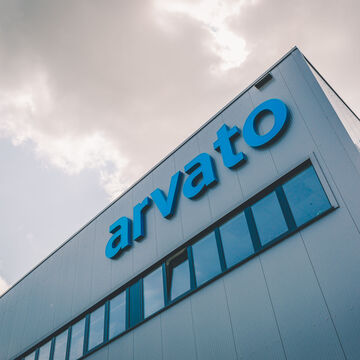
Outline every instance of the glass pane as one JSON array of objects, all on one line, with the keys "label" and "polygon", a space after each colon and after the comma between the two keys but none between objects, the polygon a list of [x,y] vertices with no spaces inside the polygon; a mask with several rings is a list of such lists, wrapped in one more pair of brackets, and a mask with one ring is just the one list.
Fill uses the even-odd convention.
[{"label": "glass pane", "polygon": [[104,341],[104,329],[105,311],[105,307],[104,305],[99,308],[90,314],[89,335],[88,350],[90,350]]},{"label": "glass pane", "polygon": [[287,231],[288,229],[279,203],[276,194],[272,192],[252,206],[252,209],[260,239],[261,244],[264,245]]},{"label": "glass pane", "polygon": [[84,335],[85,325],[85,318],[84,318],[74,325],[72,326],[71,337],[70,351],[69,360],[73,360],[78,358],[82,356],[83,354]]},{"label": "glass pane", "polygon": [[246,215],[242,212],[226,223],[220,227],[220,232],[224,253],[226,264],[228,268],[243,260],[249,256],[254,253],[254,250],[250,234],[245,216]]},{"label": "glass pane", "polygon": [[24,360],[34,360],[35,358],[35,350],[34,352],[25,357]]},{"label": "glass pane", "polygon": [[167,261],[166,266],[167,264],[168,280],[168,286],[170,301],[190,290],[190,274],[189,263],[186,249],[179,253]]},{"label": "glass pane", "polygon": [[38,360],[49,360],[50,354],[51,345],[51,341],[50,341],[44,345],[39,349],[39,353]]},{"label": "glass pane", "polygon": [[221,272],[221,268],[220,263],[216,241],[215,234],[211,233],[193,245],[192,247],[194,262],[196,281],[198,286],[209,280]]},{"label": "glass pane", "polygon": [[110,339],[124,331],[125,331],[126,327],[126,292],[124,291],[118,295],[114,298],[110,300],[109,319],[109,337]]},{"label": "glass pane", "polygon": [[139,322],[143,320],[143,309],[142,305],[143,301],[143,292],[142,283],[141,279],[129,287],[129,326],[132,327],[139,323]]},{"label": "glass pane", "polygon": [[143,279],[144,293],[144,310],[145,318],[157,311],[161,309],[164,305],[163,284],[162,268],[160,267],[148,275]]},{"label": "glass pane", "polygon": [[312,219],[318,215],[329,209],[331,205],[325,193],[313,167],[311,166],[293,178],[283,185],[283,188],[291,209],[297,226],[301,225]]},{"label": "glass pane", "polygon": [[53,360],[64,360],[66,355],[67,342],[68,334],[68,330],[65,331],[56,337],[55,342],[55,346],[54,351]]}]

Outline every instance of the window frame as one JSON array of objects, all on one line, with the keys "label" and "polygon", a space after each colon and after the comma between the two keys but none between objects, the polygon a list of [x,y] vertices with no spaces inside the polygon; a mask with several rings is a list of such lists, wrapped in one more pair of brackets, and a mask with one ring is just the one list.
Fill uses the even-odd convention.
[{"label": "window frame", "polygon": [[[167,260],[164,260],[163,265],[163,270],[164,292],[165,306],[172,303],[185,296],[189,293],[195,288],[195,284],[192,278],[193,278],[194,272],[192,268],[193,260],[192,253],[191,256],[191,261],[190,258],[189,251],[188,247],[184,247],[172,256],[169,256]],[[173,272],[169,270],[175,268],[170,265],[179,258],[183,254],[181,253],[186,253],[187,258],[188,259],[184,260],[188,262],[189,270],[189,289],[183,293],[172,299],[171,300],[171,296],[172,276]],[[166,263],[170,260],[169,264]],[[180,261],[177,265],[181,264]]]}]

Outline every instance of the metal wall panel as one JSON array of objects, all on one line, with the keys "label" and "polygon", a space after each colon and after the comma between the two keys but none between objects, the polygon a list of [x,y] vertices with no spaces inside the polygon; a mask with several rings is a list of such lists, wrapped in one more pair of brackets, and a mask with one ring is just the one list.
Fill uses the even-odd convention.
[{"label": "metal wall panel", "polygon": [[227,275],[224,280],[231,319],[237,352],[240,359],[263,359],[261,360],[286,359],[271,301],[269,296],[259,258],[255,258]]},{"label": "metal wall panel", "polygon": [[286,354],[288,359],[343,359],[344,357],[337,335],[307,254],[299,234],[295,235],[273,248],[263,253],[260,257],[278,323]]},{"label": "metal wall panel", "polygon": [[[276,178],[276,171],[269,150],[265,148],[261,149],[256,149],[252,148],[246,144],[242,135],[236,142],[238,152],[242,150],[247,157],[246,163],[234,171],[238,176],[243,194],[246,199],[260,190],[271,181]],[[249,94],[249,91],[247,91],[224,111],[222,115],[224,122],[230,127],[237,125],[241,131],[248,116],[255,107]]]},{"label": "metal wall panel", "polygon": [[[103,347],[87,357],[87,359],[92,360],[108,360],[109,358],[109,345]],[[122,355],[120,354],[115,358],[118,359],[123,359]]]},{"label": "metal wall panel", "polygon": [[220,279],[190,297],[194,324],[194,329],[198,356],[198,360],[237,359],[237,356],[229,311],[224,289],[224,284],[222,279]]},{"label": "metal wall panel", "polygon": [[[288,62],[292,62],[291,67],[294,71],[288,71],[284,78],[299,107],[315,141],[320,151],[321,155],[349,210],[356,224],[358,229],[360,229],[360,192],[352,190],[358,187],[359,175],[347,152],[346,152],[333,128],[329,122],[316,98],[316,94],[321,91],[320,86],[316,89],[312,88],[308,85],[316,81],[304,60],[298,52],[297,55],[286,58]],[[296,63],[300,66],[302,77],[296,70]],[[284,59],[284,66],[287,64]],[[330,106],[329,101],[326,105]]]},{"label": "metal wall panel", "polygon": [[[27,329],[23,336],[27,341],[27,347],[33,344],[50,331],[50,324],[53,319],[53,311],[51,311],[46,291],[46,286],[49,281],[49,273],[46,272],[49,268],[51,261],[49,261],[41,268],[36,268],[29,279],[31,286],[31,294],[28,298],[28,317],[25,319],[29,322],[21,324]],[[43,308],[45,303],[47,304],[43,310]]]},{"label": "metal wall panel", "polygon": [[[11,319],[11,327],[5,327],[1,335],[6,339],[6,343],[4,347],[4,355],[8,358],[14,351],[14,349],[17,349],[19,345],[19,334],[22,330],[21,323],[21,316],[25,315],[26,308],[26,304],[25,300],[28,295],[28,285],[22,282],[16,290],[13,298],[13,302],[9,303],[10,307],[7,311],[10,313]],[[5,325],[9,318],[4,320]]]},{"label": "metal wall panel", "polygon": [[[225,167],[223,164],[222,158],[220,153],[214,150],[213,144],[217,137],[216,133],[224,123],[222,115],[219,115],[200,132],[197,136],[199,144],[199,151],[200,153],[204,152],[210,154],[215,161],[216,172],[218,179],[218,184],[216,185],[208,191],[212,219],[217,219],[226,214],[237,205],[240,204],[243,198],[239,180],[236,175],[236,169],[232,170]],[[224,191],[223,187],[229,190],[228,191]]]},{"label": "metal wall panel", "polygon": [[[184,238],[183,233],[180,211],[177,205],[174,215],[169,219],[163,217],[155,205],[153,203],[157,236],[157,244],[159,257],[165,256],[167,254],[172,250],[178,247],[182,242]],[[175,167],[174,157],[172,156],[157,167],[152,173],[153,177],[154,189],[159,188],[163,190],[167,197],[172,175],[181,170]],[[181,195],[181,188],[180,190],[180,197]]]},{"label": "metal wall panel", "polygon": [[163,358],[167,360],[183,360],[181,359],[193,360],[197,360],[196,351],[195,335],[193,328],[193,323],[190,299],[187,299],[172,307],[168,310],[161,314],[162,339],[163,349]]},{"label": "metal wall panel", "polygon": [[[91,286],[93,262],[91,260],[92,251],[95,237],[95,223],[93,222],[79,233],[74,240],[77,242],[77,251],[75,275],[75,283],[72,295],[72,308],[71,312],[73,317],[77,315],[82,311],[88,308],[92,303],[90,296],[91,292]],[[109,281],[109,277],[105,281]]]},{"label": "metal wall panel", "polygon": [[[28,311],[28,305],[27,300],[31,290],[28,282],[23,282],[16,291],[18,300],[16,304],[16,309],[14,315],[13,322],[14,324],[11,333],[9,346],[8,353],[8,357],[13,354],[16,353],[17,349],[21,348],[24,346],[22,342],[22,338],[23,326],[22,322]],[[0,323],[1,325],[1,318]]]},{"label": "metal wall panel", "polygon": [[3,308],[4,313],[2,322],[0,330],[0,360],[7,360],[8,350],[11,339],[10,340],[12,330],[14,326],[14,321],[13,323],[14,316],[16,309],[16,304],[18,300],[16,297],[16,291],[12,291],[6,294],[6,298],[3,297],[5,305]]},{"label": "metal wall panel", "polygon": [[[133,260],[132,249],[126,251],[118,258],[111,260],[105,257],[105,247],[110,236],[109,231],[109,227],[120,217],[125,216],[132,219],[132,213],[133,209],[132,200],[132,196],[130,192],[128,192],[117,201],[95,221],[97,222],[96,229],[96,248],[94,248],[94,257],[100,257],[96,260],[107,267],[111,266],[111,285],[110,289],[116,288],[132,278]],[[93,297],[94,299],[104,295],[104,291],[109,292],[108,288],[101,293],[93,283],[94,294]],[[94,266],[94,271],[97,271],[97,266]],[[97,280],[101,283],[101,277]]]},{"label": "metal wall panel", "polygon": [[[297,52],[286,60],[283,65],[290,69],[296,65],[301,69],[302,76],[295,71],[287,73],[286,79],[290,90],[298,103],[302,99],[301,95],[308,100],[309,96],[302,89],[308,87],[316,99],[321,99],[322,113],[327,115],[323,122],[311,122],[311,129],[314,129],[314,135],[317,143],[321,145],[321,154],[324,159],[324,170],[341,207],[323,222],[314,224],[309,228],[303,230],[302,234],[324,295],[347,357],[351,359],[357,359],[360,355],[360,348],[358,339],[355,334],[360,332],[360,317],[358,304],[360,297],[359,288],[354,280],[359,270],[358,262],[360,249],[359,224],[359,211],[360,195],[358,191],[354,191],[359,180],[356,169],[348,156],[352,156],[353,152],[346,153],[337,138],[343,136],[341,131],[335,134],[336,127],[332,127],[326,120],[334,122],[334,114],[330,109],[330,103],[324,100],[324,95],[319,87],[301,55]],[[303,104],[299,103],[299,107],[303,108]],[[297,87],[292,84],[297,81]]]},{"label": "metal wall panel", "polygon": [[109,345],[109,351],[108,356],[109,360],[128,360],[126,359],[133,360],[134,358],[134,332],[130,332],[121,337],[115,341],[111,342]]},{"label": "metal wall panel", "polygon": [[[0,297],[0,346],[2,345],[1,336],[4,326],[5,322],[4,320],[6,312],[7,312],[7,304],[6,297],[2,297],[1,299]],[[0,359],[2,359],[1,354],[1,350],[0,352]],[[0,348],[1,349],[1,346]]]},{"label": "metal wall panel", "polygon": [[56,285],[56,294],[55,298],[59,300],[54,303],[54,328],[57,329],[62,325],[71,319],[72,296],[75,286],[75,272],[77,261],[77,242],[73,241],[70,241],[62,247],[62,249],[58,251],[61,258],[61,265],[58,270],[61,275],[58,279]]},{"label": "metal wall panel", "polygon": [[[27,300],[27,312],[23,319],[23,320],[20,324],[23,328],[19,337],[23,340],[20,342],[24,345],[22,347],[14,350],[16,354],[20,350],[18,349],[23,349],[27,348],[31,345],[36,341],[38,341],[38,338],[35,338],[36,334],[33,330],[34,328],[34,323],[37,319],[34,312],[34,296],[37,291],[37,287],[38,285],[37,280],[39,276],[39,271],[35,270],[27,276],[27,282],[29,283],[30,289]],[[11,292],[6,294],[6,296],[11,294]],[[1,339],[1,333],[0,335],[0,341]],[[3,324],[6,326],[6,323]]]},{"label": "metal wall panel", "polygon": [[[348,153],[359,174],[360,174],[360,158],[359,154],[360,148],[360,123],[359,119],[345,104],[342,100],[330,86],[309,65],[309,68],[317,81],[309,81],[309,86],[314,90],[316,98],[323,110],[345,149]],[[306,78],[312,76],[307,76],[304,74]],[[299,60],[303,57],[300,55]],[[299,56],[295,56],[296,59]],[[358,146],[354,146],[355,143]]]},{"label": "metal wall panel", "polygon": [[134,355],[133,360],[163,359],[162,350],[161,327],[161,320],[159,316],[158,316],[138,327],[134,333]]},{"label": "metal wall panel", "polygon": [[[208,225],[211,218],[211,211],[209,205],[209,192],[205,192],[200,198],[194,199],[188,199],[182,193],[179,200],[179,212],[181,216],[183,230],[185,239],[189,239],[190,237],[195,235],[207,225]],[[188,163],[200,153],[196,135],[174,153],[175,165],[176,169],[184,171],[184,166]]]},{"label": "metal wall panel", "polygon": [[281,63],[278,67],[271,71],[272,79],[269,84],[262,89],[258,90],[253,86],[249,92],[254,103],[260,103],[271,98],[275,98],[283,100],[288,107],[290,114],[289,124],[281,140],[274,143],[268,148],[278,173],[284,173],[294,166],[298,162],[317,150],[316,146],[308,129],[305,125],[301,114],[295,102],[284,81],[280,70],[284,69]]},{"label": "metal wall panel", "polygon": [[303,238],[307,248],[321,287],[346,355],[348,359],[356,359],[360,358],[360,345],[359,341],[360,327],[360,288],[357,280],[360,276],[359,258],[360,260],[360,238],[359,233],[351,219],[348,215],[345,208],[340,207],[335,213],[329,215],[328,221],[316,222],[312,226],[301,231],[301,235]]},{"label": "metal wall panel", "polygon": [[[156,238],[155,207],[153,202],[148,209],[144,213],[145,229],[146,233],[145,238],[139,241],[134,241],[133,245],[130,251],[133,257],[133,275],[147,268],[157,257],[157,240]],[[133,203],[133,207],[142,202],[154,190],[154,186],[151,173],[146,178],[134,186],[131,191]]]}]

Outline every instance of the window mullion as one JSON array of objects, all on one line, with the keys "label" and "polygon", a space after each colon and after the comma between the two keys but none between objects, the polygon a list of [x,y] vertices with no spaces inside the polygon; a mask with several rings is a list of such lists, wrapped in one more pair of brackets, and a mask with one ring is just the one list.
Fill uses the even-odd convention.
[{"label": "window mullion", "polygon": [[163,289],[164,301],[164,305],[165,307],[168,305],[169,301],[169,294],[168,283],[166,267],[166,263],[164,261],[162,265],[163,284]]},{"label": "window mullion", "polygon": [[105,304],[105,308],[104,325],[104,333],[103,342],[107,342],[109,339],[109,316],[110,306],[110,302],[108,299]]},{"label": "window mullion", "polygon": [[83,354],[86,354],[88,350],[89,335],[90,319],[90,315],[92,314],[87,314],[85,320],[84,338],[83,347]]},{"label": "window mullion", "polygon": [[190,284],[191,290],[194,290],[196,287],[195,271],[194,266],[194,261],[193,257],[192,248],[191,246],[188,246],[187,251],[189,264],[190,272]]},{"label": "window mullion", "polygon": [[53,337],[51,341],[50,352],[49,356],[49,360],[53,360],[54,353],[55,347],[55,337]]},{"label": "window mullion", "polygon": [[215,234],[217,247],[220,261],[221,269],[221,270],[223,273],[226,269],[226,265],[224,253],[220,232],[218,227],[214,230]]},{"label": "window mullion", "polygon": [[257,253],[262,248],[254,217],[250,206],[244,210],[244,211],[247,222],[254,248],[255,253]]},{"label": "window mullion", "polygon": [[278,200],[284,216],[286,223],[290,232],[296,229],[296,224],[293,216],[288,202],[282,186],[278,186],[275,190]]},{"label": "window mullion", "polygon": [[66,355],[65,359],[68,360],[70,356],[71,339],[72,331],[72,327],[70,326],[68,330],[67,345],[66,351]]}]

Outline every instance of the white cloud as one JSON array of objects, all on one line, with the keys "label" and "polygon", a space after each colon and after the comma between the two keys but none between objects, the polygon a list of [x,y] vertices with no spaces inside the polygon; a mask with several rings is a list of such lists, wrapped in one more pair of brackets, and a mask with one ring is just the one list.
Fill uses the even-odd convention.
[{"label": "white cloud", "polygon": [[[0,87],[0,136],[11,138],[14,144],[32,142],[34,150],[39,158],[71,175],[91,168],[98,173],[100,183],[111,197],[116,196],[197,128],[295,43],[314,44],[307,49],[332,67],[336,54],[317,46],[328,38],[332,48],[340,45],[346,47],[354,31],[348,26],[335,29],[332,14],[344,12],[344,18],[355,18],[349,22],[357,30],[357,20],[350,6],[340,5],[335,10],[320,5],[324,2],[313,2],[294,8],[291,3],[280,0],[265,2],[254,0],[159,0],[87,4],[68,0],[58,3],[34,0],[29,8],[26,0],[4,0],[0,17],[2,28],[0,46],[0,68],[2,72]],[[343,49],[340,60],[357,62],[355,56]],[[353,88],[353,98],[357,99],[358,90],[350,75],[344,84]],[[317,15],[319,7],[330,13],[320,19]],[[303,25],[303,18],[307,19],[307,31],[298,31]],[[280,21],[274,21],[279,9],[283,11]],[[337,45],[333,44],[334,34],[339,34]]]},{"label": "white cloud", "polygon": [[32,141],[37,156],[52,165],[71,175],[77,174],[86,169],[98,170],[100,183],[112,199],[118,196],[129,184],[129,178],[124,170],[129,161],[121,154],[117,146],[102,132],[98,130],[90,132],[77,133],[68,129],[64,131],[49,131],[43,124],[52,117],[58,117],[60,114],[55,114],[54,103],[44,75],[38,73],[38,77],[31,77],[31,82],[13,91],[1,91],[0,96],[0,137],[8,137],[12,139],[14,145],[18,145],[26,141]]},{"label": "white cloud", "polygon": [[0,296],[6,291],[8,290],[9,286],[7,282],[0,276]]},{"label": "white cloud", "polygon": [[156,3],[158,9],[172,13],[184,14],[198,21],[211,35],[211,40],[207,46],[221,59],[220,67],[213,67],[213,70],[220,70],[224,71],[238,67],[245,61],[249,53],[246,47],[246,43],[244,39],[229,28],[228,24],[228,20],[234,16],[238,16],[242,8],[252,2],[247,0],[228,1],[218,0],[184,1],[179,1],[157,0]]}]

